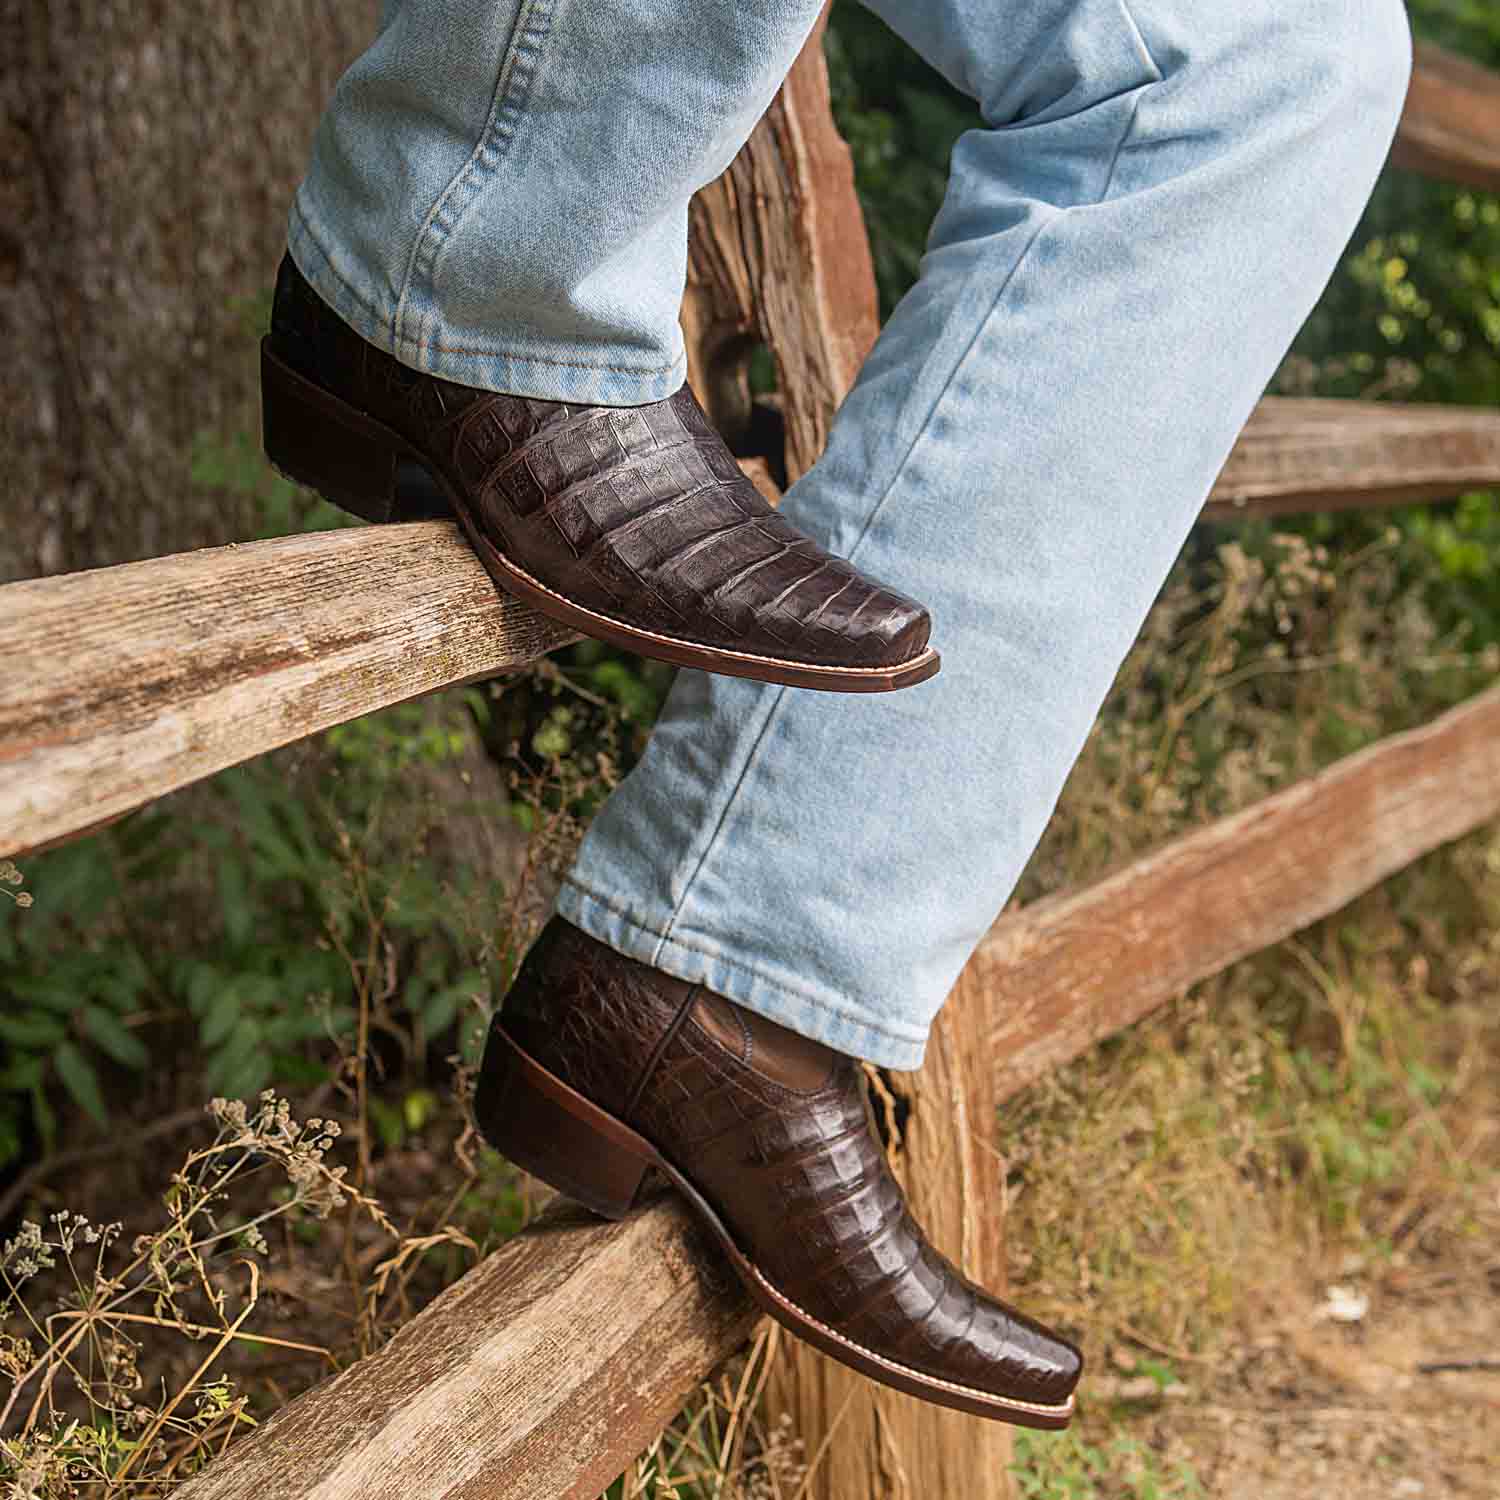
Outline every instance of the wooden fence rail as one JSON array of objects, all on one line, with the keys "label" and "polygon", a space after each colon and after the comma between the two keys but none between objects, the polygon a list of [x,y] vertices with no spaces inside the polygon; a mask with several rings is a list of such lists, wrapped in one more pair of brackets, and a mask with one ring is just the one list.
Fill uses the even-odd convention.
[{"label": "wooden fence rail", "polygon": [[[0,855],[24,853],[76,834],[233,763],[405,698],[522,666],[571,637],[524,606],[499,596],[452,525],[433,523],[296,536],[4,587],[0,605]],[[1500,815],[1500,686],[1413,731],[1387,739],[1240,813],[1193,832],[1079,892],[1065,892],[1003,917],[975,955],[937,1027],[923,1072],[881,1080],[908,1108],[891,1156],[939,1238],[971,1273],[996,1284],[1003,1267],[997,1172],[988,1138],[995,1102],[1219,969],[1325,915],[1428,849]],[[748,1300],[672,1198],[661,1199],[619,1224],[603,1224],[562,1202],[447,1290],[379,1351],[299,1398],[185,1485],[184,1500],[360,1500],[406,1493],[427,1500],[592,1500],[755,1324]],[[684,316],[699,394],[726,427],[745,416],[749,392],[719,356],[763,340],[797,379],[785,408],[784,470],[793,478],[812,460],[873,332],[874,290],[846,153],[832,128],[817,34],[736,166],[695,202],[693,269]],[[1204,518],[1429,499],[1500,481],[1500,414],[1433,407],[1269,399],[1256,412],[1209,499]],[[808,1500],[959,1494],[989,1500],[1004,1493],[1002,1429],[898,1398],[805,1351],[791,1353],[774,1395],[816,1442],[861,1399]],[[1480,187],[1500,189],[1500,88],[1490,73],[1423,47],[1394,160]]]},{"label": "wooden fence rail", "polygon": [[[0,857],[22,854],[81,832],[226,767],[371,711],[447,686],[519,668],[577,637],[494,587],[453,523],[419,522],[383,528],[362,527],[253,542],[0,587],[0,661],[27,664],[0,677]],[[1249,424],[1205,507],[1206,518],[1439,497],[1500,480],[1500,414],[1432,406],[1267,398]]]},{"label": "wooden fence rail", "polygon": [[1500,687],[1493,687],[1419,728],[1390,736],[1241,811],[1195,830],[1083,890],[1052,895],[1000,919],[973,957],[970,965],[992,1008],[991,1037],[1000,1096],[1007,1097],[1185,991],[1189,986],[1327,916],[1421,855],[1500,816]]},{"label": "wooden fence rail", "polygon": [[0,773],[0,850],[13,855],[59,840],[242,760],[379,708],[444,687],[520,667],[576,636],[496,589],[453,523],[426,522],[382,528],[362,527],[234,545],[58,577],[13,583],[0,588]]},{"label": "wooden fence rail", "polygon": [[566,1200],[555,1200],[533,1223],[442,1293],[378,1351],[291,1402],[176,1492],[188,1500],[593,1500],[663,1428],[701,1379],[746,1340],[759,1315],[726,1263],[673,1194],[618,1223],[607,1223]]},{"label": "wooden fence rail", "polygon": [[1500,483],[1500,412],[1433,404],[1267,397],[1257,407],[1220,474],[1204,509],[1205,519],[1363,508],[1450,498],[1464,490]]},{"label": "wooden fence rail", "polygon": [[1391,161],[1395,165],[1490,192],[1500,192],[1500,79],[1493,71],[1438,47],[1419,44],[1415,49],[1413,76]]}]

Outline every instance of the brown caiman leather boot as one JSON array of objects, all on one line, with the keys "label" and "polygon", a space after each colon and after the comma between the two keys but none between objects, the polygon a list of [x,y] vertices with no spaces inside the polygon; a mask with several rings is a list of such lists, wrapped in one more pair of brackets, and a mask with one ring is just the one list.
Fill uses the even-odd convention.
[{"label": "brown caiman leather boot", "polygon": [[878,692],[914,685],[939,671],[925,608],[828,553],[777,513],[744,474],[686,385],[668,399],[637,407],[603,407],[490,393],[414,371],[362,339],[319,298],[288,256],[279,270],[270,333],[262,343],[263,432],[267,456],[282,473],[368,520],[391,521],[452,513],[498,586],[579,632],[647,656],[719,673],[824,690]]},{"label": "brown caiman leather boot", "polygon": [[977,1287],[927,1241],[886,1161],[857,1062],[707,991],[630,960],[555,916],[530,951],[491,1029],[474,1105],[485,1137],[506,1157],[602,1215],[616,1219],[628,1213],[651,1167],[665,1175],[712,1228],[756,1302],[815,1347],[876,1380],[939,1404],[1029,1427],[1066,1427],[1082,1360],[1076,1347]]}]

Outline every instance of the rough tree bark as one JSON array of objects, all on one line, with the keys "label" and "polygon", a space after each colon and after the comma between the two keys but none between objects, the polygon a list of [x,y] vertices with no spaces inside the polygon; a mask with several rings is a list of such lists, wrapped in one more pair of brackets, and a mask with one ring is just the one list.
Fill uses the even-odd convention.
[{"label": "rough tree bark", "polygon": [[253,336],[284,240],[288,199],[303,169],[313,126],[338,74],[373,32],[377,0],[266,0],[258,5],[174,5],[165,0],[0,0],[0,340],[7,358],[7,397],[0,405],[0,449],[7,455],[5,524],[0,529],[0,582],[185,550],[251,535],[252,501],[191,480],[194,442],[232,443],[258,434]]}]

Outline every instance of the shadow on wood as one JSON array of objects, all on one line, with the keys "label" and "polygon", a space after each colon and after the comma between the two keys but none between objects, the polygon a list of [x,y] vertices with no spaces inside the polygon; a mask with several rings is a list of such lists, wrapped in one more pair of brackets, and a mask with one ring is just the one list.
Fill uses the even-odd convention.
[{"label": "shadow on wood", "polygon": [[444,687],[520,667],[577,636],[496,589],[454,523],[434,521],[376,528],[360,527],[222,547],[82,573],[6,585],[0,592],[0,658],[14,664],[0,680],[0,856],[17,854],[99,823],[240,761],[383,707]]}]

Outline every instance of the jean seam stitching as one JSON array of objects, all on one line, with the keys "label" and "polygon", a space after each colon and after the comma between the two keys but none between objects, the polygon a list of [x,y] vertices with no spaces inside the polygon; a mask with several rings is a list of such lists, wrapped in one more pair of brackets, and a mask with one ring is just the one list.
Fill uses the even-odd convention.
[{"label": "jean seam stitching", "polygon": [[[1143,58],[1155,75],[1151,82],[1158,83],[1164,81],[1165,74],[1146,40],[1144,32],[1132,8],[1132,0],[1119,0],[1120,7],[1129,25]],[[1133,117],[1125,133],[1126,135],[1133,122]]]},{"label": "jean seam stitching", "polygon": [[780,980],[769,977],[745,962],[657,928],[606,895],[591,888],[570,874],[562,883],[571,887],[586,901],[596,904],[642,934],[659,939],[655,952],[658,958],[663,948],[670,945],[721,964],[789,997],[835,1015],[886,1039],[908,1046],[922,1046],[921,1036],[897,1032],[838,1003],[829,1003],[826,995],[797,989]]},{"label": "jean seam stitching", "polygon": [[[468,158],[434,200],[413,243],[405,275],[391,319],[390,335],[396,344],[414,343],[419,350],[423,347],[421,319],[417,339],[413,341],[404,333],[409,299],[419,274],[433,281],[442,244],[448,240],[457,221],[442,223],[450,203],[464,188],[492,173],[513,136],[517,109],[507,109],[513,103],[513,86],[534,21],[540,21],[536,41],[544,39],[550,17],[544,0],[523,0],[512,35],[508,37],[485,122]],[[519,79],[521,87],[526,89],[535,66]],[[494,162],[482,168],[485,156],[493,150]]]},{"label": "jean seam stitching", "polygon": [[671,940],[676,922],[685,909],[700,874],[721,838],[729,813],[744,782],[759,757],[763,745],[788,690],[785,686],[780,686],[766,710],[765,717],[732,788],[724,795],[715,826],[691,872],[684,883],[679,898],[673,905],[656,951],[658,957],[663,946]]},{"label": "jean seam stitching", "polygon": [[1127,120],[1113,151],[1103,187],[1097,201],[1102,203],[1109,197],[1125,146],[1135,127],[1141,102],[1147,88],[1163,82],[1165,75],[1147,43],[1144,33],[1131,7],[1130,0],[1118,0],[1133,33],[1135,41],[1154,76],[1147,84],[1138,88]]},{"label": "jean seam stitching", "polygon": [[[959,357],[955,361],[919,427],[846,556],[852,564],[919,445],[955,379],[1043,234],[1071,212],[1067,207],[1049,214],[1021,251]],[[786,688],[781,688],[733,787],[723,801],[713,833],[683,888],[655,950],[653,963],[667,943],[674,941],[673,930],[702,871],[717,846],[731,810],[761,752],[767,734],[784,698]],[[1109,175],[1097,201],[1101,201],[1113,177],[1115,163],[1134,126],[1139,103],[1139,96],[1116,144]]]},{"label": "jean seam stitching", "polygon": [[954,363],[912,439],[846,555],[846,560],[851,562],[865,541],[911,461],[912,455],[927,434],[934,417],[962,367],[993,317],[1010,286],[1044,232],[1069,210],[1060,208],[1048,215],[1025,245],[996,293],[984,315],[977,324],[971,337]]},{"label": "jean seam stitching", "polygon": [[1134,127],[1144,92],[1143,88],[1137,94],[1132,104],[1129,118],[1112,154],[1106,179],[1098,201],[1102,203],[1110,194],[1125,146]]},{"label": "jean seam stitching", "polygon": [[489,145],[470,176],[475,188],[461,206],[457,207],[449,220],[440,214],[434,233],[427,279],[433,293],[433,306],[424,314],[419,329],[418,348],[435,322],[436,282],[458,228],[480,198],[485,185],[496,176],[523,119],[529,95],[542,66],[543,50],[551,30],[556,0],[534,0],[523,21],[518,23],[515,63],[499,107]]},{"label": "jean seam stitching", "polygon": [[[1051,212],[1022,249],[970,339],[955,362],[922,422],[846,556],[851,563],[870,533],[919,445],[927,434],[936,413],[980,338],[991,322],[1014,281],[1028,261],[1042,235],[1085,205],[1066,205]],[[1107,177],[1093,204],[1102,203],[1108,195],[1124,147],[1135,127],[1142,96],[1151,83],[1139,88],[1113,151]],[[1126,10],[1127,15],[1151,67],[1158,75],[1156,82],[1161,82],[1160,71],[1141,37],[1133,16]]]}]

